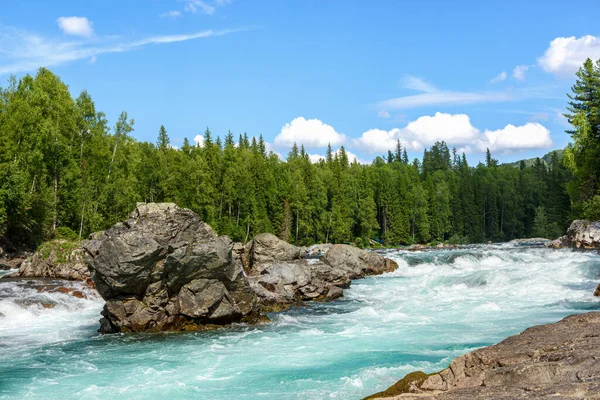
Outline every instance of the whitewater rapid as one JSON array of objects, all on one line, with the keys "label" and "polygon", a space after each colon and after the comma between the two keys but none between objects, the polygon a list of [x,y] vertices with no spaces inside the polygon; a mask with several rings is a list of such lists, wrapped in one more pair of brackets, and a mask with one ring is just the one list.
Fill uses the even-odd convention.
[{"label": "whitewater rapid", "polygon": [[[343,299],[327,304],[318,303],[272,315],[272,323],[260,326],[237,326],[212,332],[157,334],[97,335],[98,319],[103,303],[99,298],[78,299],[63,293],[40,293],[20,283],[0,281],[0,398],[67,399],[184,399],[357,399],[388,387],[407,373],[418,369],[431,372],[445,368],[454,357],[479,347],[495,343],[532,325],[556,321],[569,314],[600,309],[600,302],[591,295],[600,280],[600,257],[595,253],[522,247],[506,244],[476,247],[456,251],[408,252],[390,251],[385,255],[397,261],[400,267],[396,272],[353,282]],[[39,304],[51,301],[53,309]]]}]

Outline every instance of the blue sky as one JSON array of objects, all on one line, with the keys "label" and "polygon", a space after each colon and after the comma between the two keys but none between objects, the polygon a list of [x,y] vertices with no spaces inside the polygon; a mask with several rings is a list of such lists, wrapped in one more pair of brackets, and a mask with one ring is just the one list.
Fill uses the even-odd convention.
[{"label": "blue sky", "polygon": [[310,155],[322,155],[328,141],[337,149],[342,144],[361,161],[383,154],[400,138],[412,157],[422,155],[423,149],[438,139],[467,152],[470,161],[480,160],[487,146],[499,160],[508,161],[542,154],[566,146],[565,121],[561,116],[576,68],[587,57],[600,58],[600,3],[591,2],[580,8],[567,1],[291,1],[229,0],[60,1],[0,0],[0,81],[33,72],[40,66],[47,66],[67,83],[75,96],[84,89],[90,92],[99,110],[105,111],[112,125],[123,109],[135,120],[135,138],[154,142],[161,123],[167,128],[173,144],[180,145],[185,136],[191,140],[209,127],[214,134],[224,135],[228,131],[256,136],[261,133],[277,152],[285,155],[293,141],[305,144]]}]

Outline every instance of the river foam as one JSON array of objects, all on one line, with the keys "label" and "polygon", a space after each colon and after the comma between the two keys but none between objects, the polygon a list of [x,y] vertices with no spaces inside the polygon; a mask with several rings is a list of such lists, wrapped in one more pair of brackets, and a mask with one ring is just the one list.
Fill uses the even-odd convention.
[{"label": "river foam", "polygon": [[[0,376],[0,397],[5,398],[117,399],[180,398],[221,399],[355,399],[386,388],[407,373],[416,370],[433,371],[443,369],[455,357],[476,348],[494,343],[531,325],[556,321],[566,315],[600,308],[592,293],[600,278],[600,256],[590,253],[500,245],[475,247],[456,251],[408,252],[388,252],[400,265],[396,272],[353,282],[343,299],[327,304],[318,303],[272,315],[272,324],[251,327],[242,325],[216,331],[178,334],[97,335],[101,299],[78,299],[62,293],[43,294],[13,282],[0,283]],[[49,310],[40,305],[39,296],[48,296],[56,305]]]}]

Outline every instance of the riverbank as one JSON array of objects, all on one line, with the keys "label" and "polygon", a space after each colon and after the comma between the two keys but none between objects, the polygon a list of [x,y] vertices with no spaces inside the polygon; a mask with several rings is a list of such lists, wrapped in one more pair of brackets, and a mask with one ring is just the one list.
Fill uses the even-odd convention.
[{"label": "riverbank", "polygon": [[512,336],[495,345],[477,350],[454,359],[447,368],[438,373],[426,374],[420,371],[411,373],[385,391],[365,398],[365,400],[377,399],[392,400],[414,400],[428,398],[444,400],[495,399],[570,398],[585,399],[600,398],[600,323],[600,311],[570,316],[556,323],[532,327],[517,335]]}]

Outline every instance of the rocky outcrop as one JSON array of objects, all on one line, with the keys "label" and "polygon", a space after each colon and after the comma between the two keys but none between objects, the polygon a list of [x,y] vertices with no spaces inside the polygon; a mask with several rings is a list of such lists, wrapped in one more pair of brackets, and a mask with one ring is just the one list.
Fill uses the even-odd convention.
[{"label": "rocky outcrop", "polygon": [[46,278],[67,280],[86,281],[91,283],[90,276],[84,257],[84,252],[79,243],[63,240],[55,240],[44,243],[32,256],[21,261],[18,271],[12,274],[6,275],[3,278]]},{"label": "rocky outcrop", "polygon": [[[91,276],[100,294],[106,300],[100,332],[119,332],[205,329],[235,322],[253,322],[266,320],[261,313],[281,310],[291,305],[310,300],[328,301],[342,296],[342,289],[349,286],[351,279],[395,270],[396,263],[381,256],[344,245],[326,245],[310,250],[292,245],[271,234],[259,234],[247,245],[232,242],[227,236],[219,236],[193,212],[169,203],[140,204],[127,220],[94,237],[84,244]],[[320,260],[314,255],[325,251],[325,256]]]},{"label": "rocky outcrop", "polygon": [[570,398],[585,399],[600,398],[600,313],[594,312],[585,314],[570,316],[557,323],[532,327],[493,346],[483,348],[456,358],[446,370],[432,374],[416,373],[410,374],[387,391],[374,395],[368,398],[414,399],[433,398],[442,400],[467,399],[489,399]]},{"label": "rocky outcrop", "polygon": [[[306,249],[288,244],[271,234],[262,234],[255,237],[250,246],[249,255],[248,271],[250,284],[259,297],[264,310],[277,311],[304,301],[330,301],[343,295],[343,289],[350,285],[351,280],[395,270],[398,266],[395,262],[374,253],[370,253],[348,245],[320,245]],[[324,254],[319,261],[318,257],[319,253]]]},{"label": "rocky outcrop", "polygon": [[600,221],[593,222],[586,220],[574,220],[568,229],[566,235],[553,241],[548,247],[559,248],[566,247],[580,249],[600,249]]},{"label": "rocky outcrop", "polygon": [[260,316],[256,297],[244,275],[241,261],[233,257],[233,242],[227,237],[218,235],[193,212],[169,203],[140,204],[127,220],[114,226],[85,244],[88,264],[94,281],[100,294],[106,301],[102,315],[100,332],[114,332],[181,330],[196,330],[241,321],[252,321]]}]

